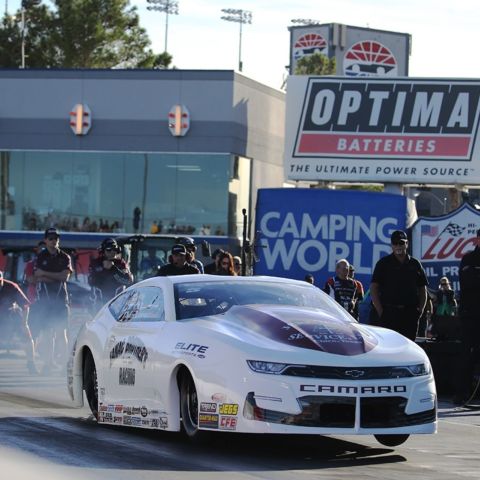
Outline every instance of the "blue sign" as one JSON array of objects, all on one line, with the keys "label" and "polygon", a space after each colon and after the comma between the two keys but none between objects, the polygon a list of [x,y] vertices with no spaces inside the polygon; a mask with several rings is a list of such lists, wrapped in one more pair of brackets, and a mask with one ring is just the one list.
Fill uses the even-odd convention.
[{"label": "blue sign", "polygon": [[370,192],[342,190],[296,189],[260,189],[258,193],[256,212],[256,239],[259,261],[255,267],[255,275],[271,275],[303,280],[306,274],[313,274],[317,286],[322,287],[327,279],[334,274],[336,261],[345,257],[355,268],[355,278],[361,281],[367,289],[373,269],[379,258],[391,252],[390,236],[393,231],[398,229],[405,230],[407,199],[400,195]]}]

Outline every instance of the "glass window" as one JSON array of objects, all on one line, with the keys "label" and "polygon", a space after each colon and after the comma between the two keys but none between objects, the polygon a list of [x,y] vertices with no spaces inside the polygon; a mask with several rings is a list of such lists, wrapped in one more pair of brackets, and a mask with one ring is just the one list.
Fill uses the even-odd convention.
[{"label": "glass window", "polygon": [[[117,298],[110,306],[110,309],[118,322],[157,322],[165,320],[164,303],[163,291],[157,287],[142,287],[129,290],[121,297],[126,297],[117,306],[116,302],[121,298]],[[118,311],[118,306],[121,309]]]},{"label": "glass window", "polygon": [[[187,235],[238,235],[242,208],[249,209],[250,187],[250,160],[228,154],[170,154],[91,152],[16,152],[0,152],[1,171],[0,198],[5,206],[0,213],[0,228],[14,230],[41,230],[53,224],[66,231],[119,232],[166,233]],[[141,212],[138,229],[134,228],[133,213],[137,207]]]},{"label": "glass window", "polygon": [[178,320],[224,313],[236,305],[257,305],[262,304],[300,306],[322,309],[332,315],[350,322],[352,318],[330,297],[318,289],[307,286],[301,286],[282,283],[246,281],[236,282],[205,282],[177,283],[174,287],[176,314]]}]

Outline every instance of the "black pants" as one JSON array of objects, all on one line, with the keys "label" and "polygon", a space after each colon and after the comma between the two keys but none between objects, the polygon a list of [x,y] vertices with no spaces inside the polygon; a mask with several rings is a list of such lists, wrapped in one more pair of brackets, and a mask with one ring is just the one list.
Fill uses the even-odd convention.
[{"label": "black pants", "polygon": [[377,315],[374,307],[372,308],[371,325],[375,325],[394,330],[413,341],[416,339],[420,314],[419,313],[416,306],[401,306],[385,305],[383,308],[383,313],[381,317]]},{"label": "black pants", "polygon": [[461,337],[462,342],[461,355],[459,362],[459,366],[456,377],[456,391],[457,395],[466,399],[470,395],[471,391],[474,369],[475,365],[480,362],[480,319],[474,315],[464,314],[461,317],[461,326],[462,330]]}]

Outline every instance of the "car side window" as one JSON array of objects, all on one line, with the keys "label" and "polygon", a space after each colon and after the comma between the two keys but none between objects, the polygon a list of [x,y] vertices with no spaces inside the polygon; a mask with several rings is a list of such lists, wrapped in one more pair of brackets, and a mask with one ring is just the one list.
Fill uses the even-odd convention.
[{"label": "car side window", "polygon": [[109,305],[109,309],[113,317],[118,321],[120,315],[125,304],[129,298],[130,296],[130,291],[127,292],[115,298]]},{"label": "car side window", "polygon": [[164,297],[162,289],[157,287],[142,287],[129,290],[126,294],[126,300],[116,318],[118,322],[157,322],[165,320]]}]

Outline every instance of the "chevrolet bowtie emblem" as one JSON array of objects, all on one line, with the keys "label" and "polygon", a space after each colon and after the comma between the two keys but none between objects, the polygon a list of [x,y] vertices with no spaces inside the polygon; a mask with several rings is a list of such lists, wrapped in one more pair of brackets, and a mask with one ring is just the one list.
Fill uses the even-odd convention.
[{"label": "chevrolet bowtie emblem", "polygon": [[345,373],[346,376],[349,376],[353,378],[357,378],[361,377],[365,375],[365,371],[361,370],[346,370]]}]

